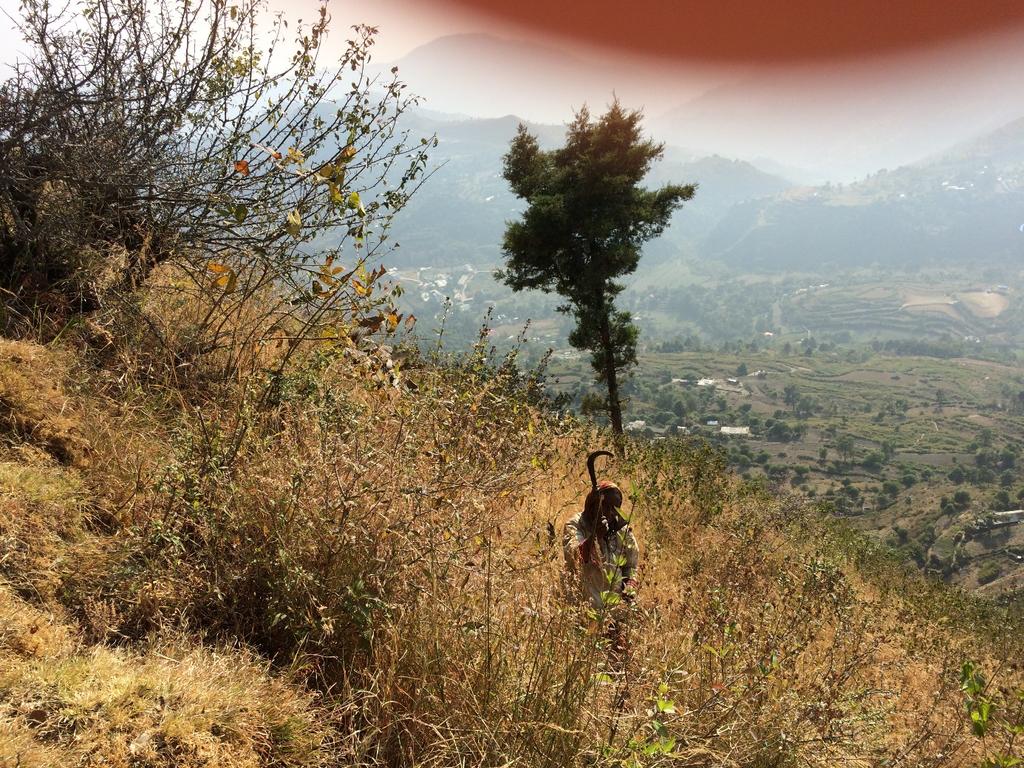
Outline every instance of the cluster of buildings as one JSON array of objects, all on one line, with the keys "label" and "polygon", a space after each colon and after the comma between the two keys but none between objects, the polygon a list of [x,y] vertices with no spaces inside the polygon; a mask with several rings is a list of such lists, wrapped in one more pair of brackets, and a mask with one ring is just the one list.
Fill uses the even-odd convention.
[{"label": "cluster of buildings", "polygon": [[824,283],[822,284],[812,285],[797,289],[793,295],[798,296],[802,295],[818,290],[826,289],[830,287],[830,283]]},{"label": "cluster of buildings", "polygon": [[412,269],[394,271],[394,278],[403,283],[411,283],[419,293],[420,300],[425,303],[435,302],[440,304],[447,298],[451,299],[453,306],[460,310],[466,310],[472,307],[475,298],[470,289],[470,283],[476,275],[487,272],[466,263],[457,277],[448,271],[433,267],[423,267]]},{"label": "cluster of buildings", "polygon": [[[720,434],[724,436],[735,437],[749,437],[752,435],[750,426],[722,426],[717,419],[707,419],[704,425],[715,430]],[[625,431],[634,433],[643,432],[650,428],[648,424],[645,420],[633,420],[624,425]],[[678,427],[677,434],[690,434],[691,430],[686,427]]]}]

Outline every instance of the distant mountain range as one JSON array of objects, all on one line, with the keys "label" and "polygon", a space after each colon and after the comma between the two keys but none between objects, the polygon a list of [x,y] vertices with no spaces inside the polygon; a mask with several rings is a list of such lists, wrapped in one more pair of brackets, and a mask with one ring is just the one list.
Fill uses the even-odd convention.
[{"label": "distant mountain range", "polygon": [[[986,262],[1005,265],[1024,261],[1024,118],[982,136],[959,144],[924,161],[875,174],[850,185],[801,186],[748,162],[719,156],[694,156],[690,151],[667,147],[665,159],[654,166],[649,181],[652,186],[672,181],[698,184],[697,196],[680,211],[666,233],[645,248],[647,265],[693,260],[718,264],[728,271],[768,272],[855,268],[877,264],[906,268],[935,263]],[[392,233],[402,247],[390,260],[397,266],[469,264],[479,266],[498,264],[505,223],[519,214],[522,204],[511,193],[502,176],[501,159],[520,121],[516,116],[479,120],[437,121],[418,115],[417,130],[436,133],[440,142],[433,159],[437,165],[433,176],[397,220]],[[564,126],[528,124],[544,146],[555,147],[563,140]]]},{"label": "distant mountain range", "polygon": [[[664,160],[653,167],[649,183],[698,183],[698,194],[678,214],[663,236],[648,244],[636,285],[670,288],[698,270],[721,279],[751,274],[834,273],[878,265],[902,270],[931,265],[981,264],[998,267],[1024,265],[1024,89],[1016,88],[1016,71],[957,72],[955,67],[909,84],[882,65],[857,77],[838,65],[802,75],[765,73],[724,84],[658,112],[647,109],[646,133],[667,144]],[[562,113],[565,119],[527,123],[545,148],[561,145],[570,108],[588,99],[602,105],[618,81],[634,79],[638,74],[586,62],[562,50],[479,35],[462,35],[438,39],[397,62],[412,90],[428,96],[427,108],[409,111],[405,123],[418,135],[436,134],[440,144],[431,156],[432,176],[395,221],[391,235],[402,246],[387,258],[390,266],[488,269],[500,264],[503,229],[523,208],[502,177],[502,159],[523,115]],[[845,185],[815,181],[829,178],[857,178]]]},{"label": "distant mountain range", "polygon": [[730,210],[698,248],[703,255],[738,270],[773,271],[860,267],[874,264],[910,268],[939,263],[983,263],[990,266],[1024,266],[1024,119],[1019,119],[983,136],[938,154],[923,162],[875,174],[855,184],[790,190],[770,199],[741,203]]},{"label": "distant mountain range", "polygon": [[959,142],[995,128],[1024,113],[1024,90],[1015,71],[980,79],[955,76],[910,81],[867,73],[855,78],[848,71],[823,69],[800,75],[789,73],[769,73],[713,89],[649,121],[650,131],[674,143],[737,156],[767,156],[776,161],[807,169],[801,181],[850,180],[884,168],[892,168],[919,160]]}]

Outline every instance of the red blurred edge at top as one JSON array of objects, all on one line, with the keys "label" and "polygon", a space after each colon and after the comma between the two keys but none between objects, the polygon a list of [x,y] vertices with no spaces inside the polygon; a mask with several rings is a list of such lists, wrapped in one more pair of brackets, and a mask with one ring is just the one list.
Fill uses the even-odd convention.
[{"label": "red blurred edge at top", "polygon": [[690,60],[785,63],[803,60],[880,54],[945,44],[969,37],[1024,28],[1024,0],[703,0],[694,3],[683,0],[588,0],[581,2],[542,0],[447,0],[447,5],[472,9],[512,25],[523,26],[585,44],[619,49],[624,53]]}]

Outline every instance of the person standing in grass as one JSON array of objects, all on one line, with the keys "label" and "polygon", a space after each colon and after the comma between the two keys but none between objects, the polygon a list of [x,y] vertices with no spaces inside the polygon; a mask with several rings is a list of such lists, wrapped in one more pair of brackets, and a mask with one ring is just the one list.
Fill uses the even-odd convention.
[{"label": "person standing in grass", "polygon": [[635,576],[639,559],[638,545],[627,518],[622,515],[623,493],[614,483],[604,480],[597,482],[593,461],[600,455],[612,455],[604,451],[590,453],[587,463],[593,485],[584,502],[584,509],[566,521],[563,534],[563,551],[568,572],[578,583],[583,595],[596,610],[611,608],[623,602],[632,602],[636,593]]}]

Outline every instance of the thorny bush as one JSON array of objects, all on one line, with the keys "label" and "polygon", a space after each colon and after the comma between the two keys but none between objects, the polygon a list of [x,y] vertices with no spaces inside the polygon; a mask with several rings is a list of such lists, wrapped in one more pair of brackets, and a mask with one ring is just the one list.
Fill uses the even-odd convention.
[{"label": "thorny bush", "polygon": [[[9,328],[52,314],[59,324],[75,311],[96,309],[116,300],[131,303],[131,289],[142,284],[155,266],[171,259],[195,281],[227,293],[271,284],[288,299],[309,305],[313,315],[360,288],[348,282],[386,241],[387,224],[418,185],[433,138],[411,141],[398,121],[414,100],[395,73],[373,77],[368,66],[376,29],[356,26],[333,64],[326,53],[330,19],[324,5],[313,22],[289,31],[285,19],[268,15],[259,0],[230,3],[213,0],[92,0],[58,7],[41,0],[25,0],[15,24],[29,51],[0,86],[0,287],[5,293],[3,325]],[[240,281],[238,263],[248,268],[248,283]]]}]

